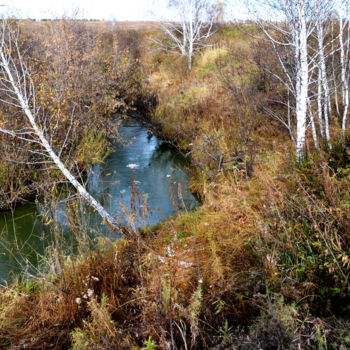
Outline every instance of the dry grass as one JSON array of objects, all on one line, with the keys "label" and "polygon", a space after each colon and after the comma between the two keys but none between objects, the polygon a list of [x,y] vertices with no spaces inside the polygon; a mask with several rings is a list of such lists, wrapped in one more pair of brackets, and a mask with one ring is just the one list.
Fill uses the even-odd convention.
[{"label": "dry grass", "polygon": [[[106,302],[104,306],[113,311],[114,319],[119,321],[119,326],[125,327],[127,323],[135,324],[133,312],[133,289],[138,283],[138,275],[133,265],[133,251],[127,241],[120,241],[113,244],[105,243],[105,247],[90,253],[82,255],[76,259],[69,259],[64,266],[63,272],[58,276],[48,276],[38,284],[36,290],[28,294],[22,292],[20,288],[13,287],[9,290],[2,290],[1,297],[1,306],[2,310],[0,322],[0,332],[1,346],[11,349],[15,349],[20,345],[25,348],[34,349],[42,346],[46,348],[61,349],[71,342],[70,333],[77,327],[83,326],[83,320],[93,320],[100,316],[97,310],[97,303]],[[15,292],[17,297],[12,297]],[[103,328],[103,323],[98,327]]]},{"label": "dry grass", "polygon": [[[149,86],[146,90],[156,95],[158,103],[150,117],[161,135],[189,153],[196,168],[191,186],[203,199],[203,206],[194,212],[184,212],[154,227],[146,229],[129,241],[123,240],[116,242],[102,241],[97,250],[87,252],[65,263],[61,275],[50,276],[27,294],[21,285],[0,292],[0,346],[15,349],[25,344],[29,350],[43,346],[60,349],[70,345],[75,349],[170,349],[269,349],[348,348],[348,322],[329,317],[335,314],[340,318],[348,305],[348,279],[350,275],[349,226],[349,166],[345,147],[335,147],[332,154],[310,155],[310,159],[299,167],[294,166],[290,141],[286,142],[286,133],[260,113],[259,107],[267,101],[266,91],[258,87],[261,77],[253,61],[252,43],[236,27],[223,29],[214,35],[219,45],[204,50],[195,60],[192,72],[186,72],[186,61],[180,56],[142,48],[140,60],[147,74]],[[147,39],[149,33],[143,33],[142,40]]]},{"label": "dry grass", "polygon": [[[308,214],[308,196],[304,196],[294,165],[284,156],[288,151],[287,145],[280,145],[274,154],[259,158],[254,168],[254,176],[247,179],[245,175],[227,171],[218,173],[211,181],[205,180],[201,186],[205,201],[201,208],[193,212],[184,212],[160,225],[146,230],[133,240],[113,242],[101,241],[98,249],[67,261],[60,275],[47,277],[42,283],[27,292],[28,288],[15,286],[0,293],[0,338],[4,348],[15,349],[24,344],[29,349],[43,347],[60,349],[72,343],[73,349],[102,349],[111,348],[126,349],[141,347],[148,341],[165,350],[168,344],[176,344],[179,348],[192,345],[194,349],[210,348],[217,344],[222,344],[216,349],[228,349],[234,345],[239,349],[253,349],[257,346],[295,349],[306,344],[347,344],[346,333],[340,330],[341,321],[318,321],[312,314],[313,306],[320,305],[320,298],[310,297],[320,292],[316,288],[327,288],[333,294],[341,276],[336,264],[324,250],[328,249],[322,237],[323,219],[315,209]],[[341,213],[318,202],[327,218],[339,218],[331,223],[336,230],[328,232],[332,251],[338,251],[342,272],[348,274],[346,246],[336,246],[345,236],[340,236],[348,223],[340,230],[341,218],[348,214],[346,207]],[[328,177],[320,173],[325,195],[338,192],[337,188],[343,188],[345,180]],[[295,212],[317,219],[318,226],[310,226],[308,233]],[[292,262],[301,255],[315,259],[316,265],[307,264],[302,261]],[[321,280],[316,272],[318,261],[326,262]],[[335,295],[343,304],[347,300],[340,289]],[[298,169],[303,181],[308,182],[305,169]],[[305,252],[305,242],[315,247],[314,251]],[[333,302],[326,292],[323,297],[326,302]],[[293,199],[300,206],[294,207],[289,203]],[[242,331],[248,324],[247,335]]]}]

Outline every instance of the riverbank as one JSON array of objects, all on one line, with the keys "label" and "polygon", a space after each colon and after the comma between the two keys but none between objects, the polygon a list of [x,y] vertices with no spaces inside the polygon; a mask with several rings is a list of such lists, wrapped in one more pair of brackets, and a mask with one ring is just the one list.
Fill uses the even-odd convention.
[{"label": "riverbank", "polygon": [[[197,200],[187,188],[190,175],[188,161],[176,150],[153,135],[145,128],[144,124],[133,118],[123,118],[118,129],[118,139],[111,143],[111,154],[102,162],[91,166],[86,175],[86,188],[99,202],[103,204],[107,211],[126,226],[131,219],[134,226],[141,228],[154,225],[176,214],[178,210],[194,210],[199,204]],[[116,237],[102,221],[100,216],[75,196],[72,189],[66,193],[62,191],[58,197],[50,202],[42,198],[23,206],[19,206],[10,212],[0,213],[0,230],[2,234],[0,246],[0,284],[11,283],[11,275],[25,271],[35,275],[38,268],[40,272],[40,261],[45,255],[45,250],[52,245],[61,233],[62,237],[62,246],[70,245],[74,242],[74,238],[68,238],[74,234],[70,226],[73,220],[85,230],[90,237],[99,236]],[[134,163],[135,169],[131,170],[129,165]],[[51,233],[56,230],[56,234]]]},{"label": "riverbank", "polygon": [[[104,24],[93,26],[82,21],[62,20],[43,23],[28,21],[8,22],[8,30],[19,36],[17,40],[18,49],[24,55],[12,58],[21,61],[28,66],[28,75],[26,79],[31,80],[36,98],[35,108],[33,112],[36,122],[48,139],[52,148],[75,176],[85,172],[93,164],[104,161],[110,151],[110,138],[115,136],[118,127],[112,117],[114,113],[126,114],[142,97],[141,87],[142,83],[141,70],[136,61],[136,53],[128,50],[122,43],[125,34]],[[1,133],[0,153],[6,155],[0,161],[0,209],[9,209],[33,196],[40,195],[50,196],[56,186],[67,181],[61,172],[51,165],[51,160],[32,134],[24,138],[20,132],[29,127],[25,115],[14,105],[2,103],[0,107],[0,122],[2,129],[12,131],[12,133]]]},{"label": "riverbank", "polygon": [[35,283],[18,284],[3,290],[0,296],[0,344],[5,348],[22,348],[124,349],[274,349],[345,349],[349,347],[348,295],[349,259],[349,214],[348,158],[349,140],[343,139],[330,150],[316,151],[307,145],[308,159],[301,164],[296,165],[289,135],[278,123],[262,112],[262,107],[274,96],[281,93],[280,89],[266,74],[262,64],[275,63],[263,45],[259,47],[235,25],[220,28],[212,39],[215,45],[207,48],[195,58],[192,72],[187,72],[186,59],[177,55],[157,51],[148,41],[155,31],[141,33],[140,59],[148,82],[149,96],[157,96],[158,102],[150,116],[159,133],[190,155],[196,170],[191,186],[203,198],[203,205],[195,211],[182,213],[156,226],[144,230],[124,240],[113,241],[101,239],[96,250],[92,251],[84,244],[75,258],[61,258],[58,271],[54,260],[52,273]]}]

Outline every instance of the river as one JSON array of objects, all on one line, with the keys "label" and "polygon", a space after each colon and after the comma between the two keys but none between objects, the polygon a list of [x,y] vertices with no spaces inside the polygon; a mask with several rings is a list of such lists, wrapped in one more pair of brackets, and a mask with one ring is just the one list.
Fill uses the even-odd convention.
[{"label": "river", "polygon": [[[132,118],[125,119],[119,128],[119,134],[122,140],[114,143],[114,150],[104,163],[95,164],[89,172],[87,179],[87,187],[90,192],[110,213],[124,222],[135,213],[137,217],[136,226],[143,227],[156,224],[173,215],[179,210],[192,210],[198,206],[198,199],[188,190],[189,172],[189,163],[181,154],[165,143],[154,136],[138,121]],[[53,214],[49,214],[43,203],[30,203],[19,206],[11,212],[0,213],[0,282],[5,283],[24,271],[35,273],[36,268],[45,255],[45,250],[52,242],[51,229],[54,221],[65,235],[69,235],[67,201],[65,197],[55,205]],[[100,217],[93,211],[85,206],[76,204],[76,212],[84,226],[92,234],[110,235],[108,228],[102,224]],[[134,168],[134,180],[132,185],[131,163]],[[133,208],[132,197],[136,203],[136,212]],[[132,187],[136,188],[132,196]],[[54,216],[55,220],[50,219]]]}]

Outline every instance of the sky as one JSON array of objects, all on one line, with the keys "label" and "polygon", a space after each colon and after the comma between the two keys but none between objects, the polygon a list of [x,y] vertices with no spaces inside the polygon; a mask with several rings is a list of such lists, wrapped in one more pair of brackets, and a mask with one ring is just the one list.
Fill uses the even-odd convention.
[{"label": "sky", "polygon": [[62,17],[63,14],[70,16],[74,13],[76,9],[79,9],[77,18],[88,18],[125,21],[154,20],[158,17],[166,16],[166,0],[55,0],[0,0],[0,4],[3,5],[0,9],[1,12],[7,14],[13,14],[19,17],[36,18],[34,19]]},{"label": "sky", "polygon": [[[0,10],[3,14],[10,15],[14,15],[21,18],[33,18],[37,19],[48,18],[59,18],[63,15],[70,16],[74,15],[79,18],[98,19],[125,21],[159,20],[167,18],[173,18],[166,6],[168,0],[0,0],[1,5]],[[234,0],[235,6],[234,17],[240,19],[241,15],[237,6],[240,0]],[[78,15],[75,15],[76,9],[79,9]]]}]

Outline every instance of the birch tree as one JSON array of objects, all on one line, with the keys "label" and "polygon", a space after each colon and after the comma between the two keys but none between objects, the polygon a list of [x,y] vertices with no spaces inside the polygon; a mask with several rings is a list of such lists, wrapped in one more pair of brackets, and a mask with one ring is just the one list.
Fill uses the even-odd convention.
[{"label": "birch tree", "polygon": [[343,1],[339,9],[336,13],[338,19],[339,29],[339,33],[338,37],[339,43],[339,48],[340,72],[341,78],[340,85],[342,101],[343,108],[342,115],[342,130],[344,134],[346,130],[349,110],[349,93],[350,63],[349,59],[350,49],[350,12],[349,5],[348,1]]},{"label": "birch tree", "polygon": [[314,20],[316,23],[316,31],[315,35],[317,42],[316,55],[313,63],[317,68],[318,73],[317,76],[317,112],[320,129],[321,137],[326,140],[327,143],[330,147],[330,119],[332,111],[331,106],[331,94],[329,81],[330,80],[327,74],[326,62],[327,56],[334,54],[331,49],[332,39],[326,42],[327,35],[330,34],[331,26],[330,15],[333,9],[333,0],[315,0]]},{"label": "birch tree", "polygon": [[[312,67],[313,63],[309,56],[308,46],[309,40],[315,29],[314,14],[314,4],[312,0],[305,1],[301,0],[262,0],[249,5],[256,17],[258,25],[264,34],[265,38],[272,46],[281,69],[281,74],[274,71],[270,72],[287,90],[294,100],[294,104],[289,105],[290,107],[294,106],[293,111],[296,121],[295,129],[289,122],[290,129],[289,132],[294,135],[293,139],[296,147],[296,158],[298,162],[303,159],[305,155],[305,148],[306,132],[309,121],[308,115],[309,93],[309,88],[312,83],[311,78]],[[264,17],[260,16],[264,13]]]},{"label": "birch tree", "polygon": [[[98,212],[105,222],[109,224],[113,229],[119,230],[120,228],[117,222],[87,191],[83,185],[79,182],[61,159],[60,156],[67,142],[68,134],[61,144],[60,148],[56,150],[52,146],[48,132],[48,127],[50,124],[50,116],[46,115],[41,112],[40,104],[36,96],[36,90],[29,67],[26,63],[19,47],[18,38],[18,29],[14,30],[6,21],[2,21],[1,27],[0,38],[0,102],[4,103],[17,109],[20,113],[14,114],[8,118],[17,118],[23,125],[15,129],[10,129],[4,128],[0,123],[0,132],[4,133],[29,143],[33,146],[29,151],[41,158],[37,163],[44,164],[51,164],[58,168],[65,177],[75,188],[81,197]],[[16,123],[9,123],[10,126]]]},{"label": "birch tree", "polygon": [[174,18],[178,18],[179,22],[162,22],[162,29],[170,40],[170,44],[166,46],[166,49],[179,51],[182,55],[187,57],[188,69],[192,70],[193,57],[197,51],[207,46],[206,41],[214,32],[213,27],[216,16],[215,8],[210,0],[172,0],[169,4],[174,14]]},{"label": "birch tree", "polygon": [[304,158],[304,151],[306,134],[307,112],[308,91],[309,79],[308,41],[308,38],[313,29],[308,28],[307,9],[305,2],[302,0],[295,0],[297,1],[292,1],[286,9],[288,24],[292,39],[291,43],[293,47],[295,59],[296,79],[295,91],[297,128],[296,152],[298,161]]},{"label": "birch tree", "polygon": [[[335,5],[339,5],[335,0],[262,0],[253,2],[254,6],[249,7],[254,10],[258,24],[264,34],[266,41],[270,43],[274,51],[280,70],[273,67],[270,72],[274,78],[282,84],[288,92],[288,96],[292,96],[292,103],[288,100],[288,120],[274,111],[267,110],[271,115],[283,123],[288,129],[296,148],[296,157],[298,161],[304,157],[306,136],[306,130],[310,127],[315,146],[319,146],[318,138],[324,139],[331,148],[331,124],[333,96],[335,98],[338,111],[337,90],[341,85],[344,110],[342,120],[344,131],[349,107],[349,60],[347,59],[349,51],[349,24],[344,22],[348,16],[343,13],[339,18],[339,36],[334,37],[334,21],[333,16]],[[336,77],[341,66],[341,81],[339,85]],[[291,122],[291,115],[295,117],[295,124]],[[340,65],[334,63],[340,56]],[[287,106],[286,102],[280,101],[283,105]],[[348,1],[344,0],[344,4],[348,5]],[[334,80],[334,86],[330,85]]]}]

